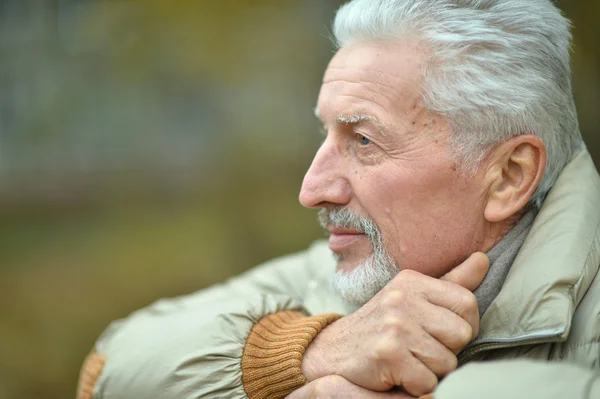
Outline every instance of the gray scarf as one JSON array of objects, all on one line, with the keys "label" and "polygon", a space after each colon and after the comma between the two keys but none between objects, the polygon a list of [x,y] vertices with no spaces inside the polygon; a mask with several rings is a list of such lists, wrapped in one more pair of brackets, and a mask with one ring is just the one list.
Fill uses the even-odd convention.
[{"label": "gray scarf", "polygon": [[507,275],[526,237],[529,232],[536,215],[537,211],[532,209],[527,212],[507,234],[503,237],[501,241],[488,252],[487,255],[490,261],[490,270],[479,287],[474,292],[478,305],[480,318],[485,312],[501,290]]}]

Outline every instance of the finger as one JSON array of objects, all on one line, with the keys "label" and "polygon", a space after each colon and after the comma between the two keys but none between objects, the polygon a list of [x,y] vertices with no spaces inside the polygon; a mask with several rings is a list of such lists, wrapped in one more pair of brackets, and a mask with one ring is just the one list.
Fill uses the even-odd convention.
[{"label": "finger", "polygon": [[[422,281],[419,289],[429,303],[448,310],[457,315],[469,324],[472,330],[473,338],[477,335],[479,328],[479,314],[476,297],[472,292],[461,286],[448,281],[433,279],[429,279],[425,285]],[[422,315],[428,315],[431,310],[428,306],[426,309],[417,308],[413,311],[418,312]]]},{"label": "finger", "polygon": [[[473,333],[473,337],[477,335],[479,327],[479,315],[476,296],[471,291],[459,285],[449,281],[434,278],[412,271],[406,270],[399,273],[390,283],[385,293],[388,298],[398,298],[390,307],[406,305],[406,301],[410,301],[411,305],[408,309],[412,309],[411,315],[421,320],[429,314],[430,307],[416,306],[419,304],[432,304],[449,310],[453,312],[469,323]],[[427,302],[421,300],[426,298]],[[421,294],[416,296],[415,293]]]},{"label": "finger", "polygon": [[471,291],[473,291],[480,285],[488,271],[490,262],[489,261],[488,256],[481,252],[477,252],[472,254],[469,258],[439,279],[452,282],[461,286]]},{"label": "finger", "polygon": [[438,379],[432,371],[428,367],[415,357],[410,356],[407,360],[404,367],[398,371],[402,374],[397,385],[402,387],[409,394],[417,397],[423,395],[433,392],[438,383]]},{"label": "finger", "polygon": [[421,323],[423,329],[432,337],[453,353],[457,354],[470,342],[477,336],[477,330],[473,329],[472,323],[478,326],[479,322],[478,319],[469,321],[466,320],[450,310],[442,307],[437,306],[427,310],[429,316],[423,319]]},{"label": "finger", "polygon": [[457,358],[455,353],[424,330],[422,330],[419,338],[412,343],[409,340],[408,344],[411,349],[411,353],[439,378],[445,376],[456,369],[457,365]]},{"label": "finger", "polygon": [[414,399],[414,397],[401,392],[377,392],[366,389],[352,383],[341,376],[334,375],[319,378],[302,387],[288,395],[285,399],[304,399],[308,398],[313,399],[340,399],[353,398],[376,399]]}]

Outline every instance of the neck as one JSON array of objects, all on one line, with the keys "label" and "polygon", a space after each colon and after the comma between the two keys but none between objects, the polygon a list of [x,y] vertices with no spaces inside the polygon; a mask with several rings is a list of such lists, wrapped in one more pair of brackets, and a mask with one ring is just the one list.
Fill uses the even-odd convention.
[{"label": "neck", "polygon": [[481,284],[474,292],[477,299],[480,317],[483,315],[500,291],[513,262],[517,255],[531,227],[536,214],[535,210],[529,209],[521,215],[519,219],[499,243],[486,253],[491,262],[489,271]]},{"label": "neck", "polygon": [[480,250],[483,252],[487,252],[496,246],[527,212],[529,208],[525,207],[508,218],[502,221],[494,223],[489,223],[486,229],[482,247]]}]

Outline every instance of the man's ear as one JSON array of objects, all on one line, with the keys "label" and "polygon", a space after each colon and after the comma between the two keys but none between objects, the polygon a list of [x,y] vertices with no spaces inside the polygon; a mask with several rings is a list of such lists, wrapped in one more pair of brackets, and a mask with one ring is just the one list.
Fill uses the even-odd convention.
[{"label": "man's ear", "polygon": [[540,183],[544,172],[546,161],[546,148],[540,138],[534,135],[521,135],[513,138],[497,146],[490,156],[486,176],[489,188],[487,203],[484,212],[484,217],[490,222],[498,222],[508,219],[519,211],[525,206]]}]

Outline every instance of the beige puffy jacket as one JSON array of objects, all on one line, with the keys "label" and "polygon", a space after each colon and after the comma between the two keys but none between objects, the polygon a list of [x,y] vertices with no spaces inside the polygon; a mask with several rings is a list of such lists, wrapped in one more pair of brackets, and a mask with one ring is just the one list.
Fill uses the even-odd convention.
[{"label": "beige puffy jacket", "polygon": [[[299,370],[302,353],[313,337],[326,325],[348,311],[326,282],[336,266],[326,244],[321,242],[301,253],[269,262],[227,282],[183,297],[159,301],[111,324],[99,339],[83,366],[77,398],[112,399],[132,399],[282,397],[305,382]],[[565,168],[541,208],[499,294],[482,317],[479,336],[459,355],[460,368],[442,381],[434,394],[434,399],[505,398],[600,398],[600,279],[596,278],[600,262],[600,180],[588,152],[583,149]]]}]

